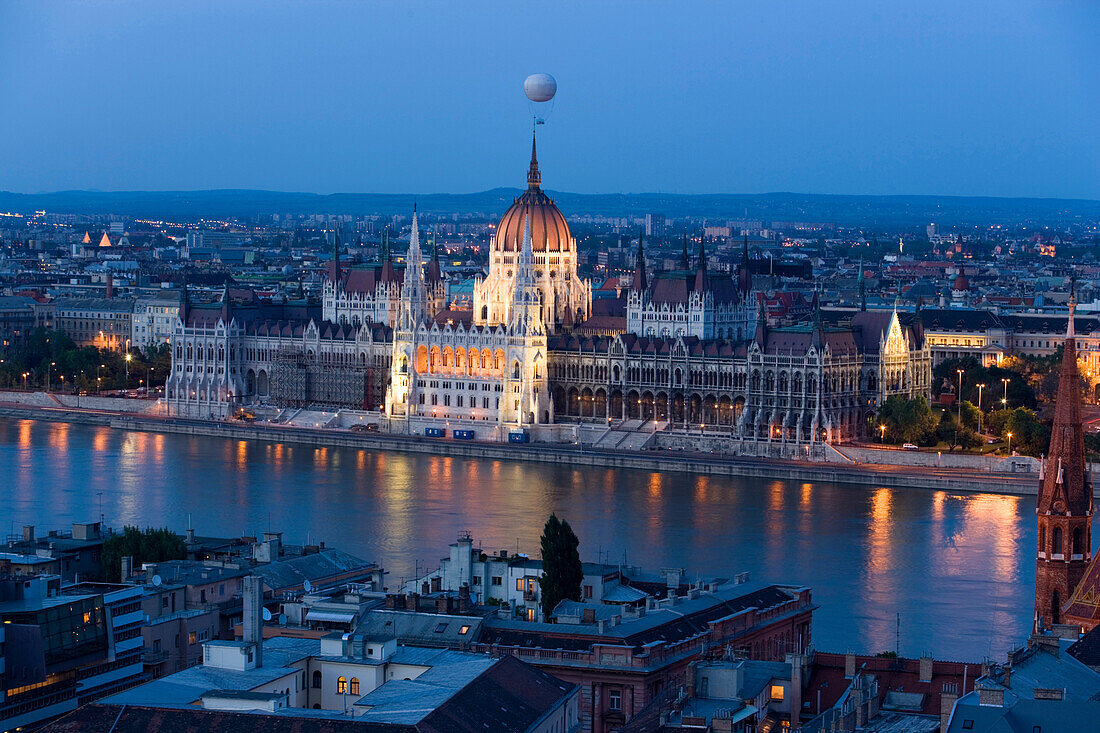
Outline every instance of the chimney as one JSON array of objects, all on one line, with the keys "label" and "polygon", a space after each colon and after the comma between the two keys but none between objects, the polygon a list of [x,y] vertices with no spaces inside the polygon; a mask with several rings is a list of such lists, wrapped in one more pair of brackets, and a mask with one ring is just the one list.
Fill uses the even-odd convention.
[{"label": "chimney", "polygon": [[940,696],[940,712],[941,730],[946,732],[954,707],[955,703],[959,696],[957,689],[953,683],[945,684]]},{"label": "chimney", "polygon": [[243,583],[243,642],[253,645],[255,657],[255,667],[262,667],[263,636],[262,623],[263,625],[262,578],[255,576],[246,576]]},{"label": "chimney", "polygon": [[421,591],[422,595],[428,595],[430,592],[430,585],[428,581],[424,581],[421,585]]},{"label": "chimney", "polygon": [[35,538],[35,525],[23,525],[23,542],[33,542]]},{"label": "chimney", "polygon": [[112,299],[114,294],[113,281],[113,277],[111,273],[107,273],[106,280],[105,295],[106,299]]},{"label": "chimney", "polygon": [[385,597],[385,609],[397,609],[399,598],[403,606],[404,597],[396,594],[387,594]]},{"label": "chimney", "polygon": [[121,565],[120,578],[122,582],[129,582],[132,576],[132,563],[133,559],[132,556],[123,556],[121,559]]},{"label": "chimney", "polygon": [[469,610],[471,598],[469,584],[463,583],[460,587],[458,595],[458,613],[465,613]]},{"label": "chimney", "polygon": [[188,528],[186,531],[186,544],[195,544],[195,530],[192,528]]},{"label": "chimney", "polygon": [[848,679],[854,678],[856,671],[856,663],[855,654],[851,652],[847,652],[845,655],[845,678]]},{"label": "chimney", "polygon": [[445,614],[449,614],[453,611],[452,606],[453,601],[450,596],[441,596],[436,599],[436,609],[437,613]]},{"label": "chimney", "polygon": [[934,663],[932,657],[926,653],[919,658],[919,682],[929,682],[932,680]]},{"label": "chimney", "polygon": [[979,705],[983,706],[1000,707],[1004,707],[1004,689],[998,689],[979,688]]},{"label": "chimney", "polygon": [[582,623],[589,624],[595,623],[595,608],[584,608],[582,618]]},{"label": "chimney", "polygon": [[418,611],[419,601],[419,594],[415,593],[410,593],[405,596],[405,610],[414,611]]},{"label": "chimney", "polygon": [[790,701],[790,716],[791,730],[798,730],[800,726],[800,717],[802,709],[803,675],[803,665],[805,661],[805,656],[797,653],[786,653],[786,661],[791,666],[790,689],[789,697]]}]

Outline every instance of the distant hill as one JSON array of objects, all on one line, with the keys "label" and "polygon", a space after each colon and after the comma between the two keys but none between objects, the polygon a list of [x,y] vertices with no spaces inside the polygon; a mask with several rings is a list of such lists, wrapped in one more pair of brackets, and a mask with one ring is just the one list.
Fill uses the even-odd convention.
[{"label": "distant hill", "polygon": [[[622,216],[661,213],[668,217],[745,218],[773,221],[831,222],[872,227],[920,225],[934,220],[942,224],[1009,224],[1030,222],[1049,226],[1100,221],[1100,200],[926,196],[863,196],[789,193],[680,195],[676,194],[585,194],[550,192],[567,216],[584,214]],[[133,217],[181,221],[204,217],[246,217],[261,214],[407,214],[415,201],[422,211],[437,214],[501,214],[519,193],[520,189],[498,188],[483,192],[464,194],[381,194],[359,193],[321,194],[228,189],[199,191],[66,191],[38,194],[0,193],[0,211],[31,212],[37,210],[77,214],[115,214]]]}]

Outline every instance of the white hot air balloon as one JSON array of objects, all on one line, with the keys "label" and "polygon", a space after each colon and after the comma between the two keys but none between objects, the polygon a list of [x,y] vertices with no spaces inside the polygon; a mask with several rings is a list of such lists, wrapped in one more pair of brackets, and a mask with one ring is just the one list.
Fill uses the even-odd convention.
[{"label": "white hot air balloon", "polygon": [[527,77],[524,82],[524,91],[529,101],[529,106],[536,125],[545,124],[545,120],[553,109],[553,102],[557,89],[557,81],[548,73],[536,73]]}]

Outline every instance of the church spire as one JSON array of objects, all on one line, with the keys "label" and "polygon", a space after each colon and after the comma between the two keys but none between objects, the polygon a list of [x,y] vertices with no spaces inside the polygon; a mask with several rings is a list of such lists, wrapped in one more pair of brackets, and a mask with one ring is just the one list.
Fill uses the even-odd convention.
[{"label": "church spire", "polygon": [[1035,611],[1035,629],[1046,628],[1063,621],[1062,611],[1087,572],[1091,556],[1091,529],[1093,506],[1093,490],[1084,447],[1081,408],[1080,375],[1078,371],[1074,322],[1075,300],[1071,295],[1049,450],[1043,466],[1036,509],[1039,530],[1038,535]]},{"label": "church spire", "polygon": [[690,260],[688,252],[688,236],[685,232],[682,239],[682,251],[680,265],[680,269],[686,271],[690,271]]},{"label": "church spire", "polygon": [[536,144],[535,135],[533,132],[532,139],[532,148],[531,157],[527,179],[528,186],[529,190],[538,190],[541,183],[541,176],[538,165],[536,150]]}]

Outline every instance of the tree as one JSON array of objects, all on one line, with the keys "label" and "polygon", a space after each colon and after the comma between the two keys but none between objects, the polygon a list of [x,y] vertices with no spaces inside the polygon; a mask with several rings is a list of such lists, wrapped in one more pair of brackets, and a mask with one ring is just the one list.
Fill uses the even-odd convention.
[{"label": "tree", "polygon": [[886,426],[886,441],[894,443],[908,442],[920,445],[928,445],[934,442],[937,421],[926,399],[922,397],[907,399],[899,395],[892,395],[885,402],[879,412],[879,424]]},{"label": "tree", "polygon": [[1023,455],[1038,456],[1046,452],[1049,445],[1051,431],[1050,427],[1040,422],[1034,412],[1025,408],[1016,408],[1006,421],[1002,430],[1002,439],[1008,441],[1008,433],[1012,433],[1011,444],[1013,448]]},{"label": "tree", "polygon": [[545,525],[541,539],[541,546],[543,573],[541,577],[542,609],[544,618],[548,619],[559,602],[565,599],[580,600],[583,571],[578,549],[579,540],[567,521],[560,520],[552,513]]},{"label": "tree", "polygon": [[149,528],[141,530],[134,526],[126,525],[121,533],[111,533],[105,538],[102,553],[103,574],[108,582],[119,582],[121,578],[121,558],[128,556],[133,557],[133,567],[138,568],[144,563],[153,563],[186,558],[186,546],[183,538],[167,528]]},{"label": "tree", "polygon": [[974,431],[978,429],[978,409],[975,405],[968,401],[964,400],[960,405],[962,416],[962,425]]}]

